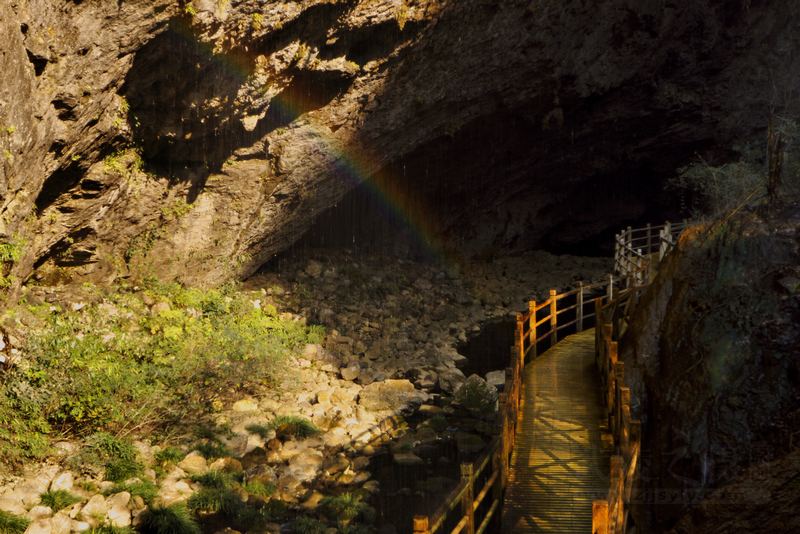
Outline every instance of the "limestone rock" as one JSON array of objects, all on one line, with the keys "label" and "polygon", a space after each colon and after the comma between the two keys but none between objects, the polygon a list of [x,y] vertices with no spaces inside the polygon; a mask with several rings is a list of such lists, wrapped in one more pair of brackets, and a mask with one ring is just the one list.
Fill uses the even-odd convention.
[{"label": "limestone rock", "polygon": [[401,410],[411,403],[422,403],[427,397],[425,394],[415,389],[413,384],[408,379],[391,379],[380,382],[375,382],[363,388],[359,395],[359,404],[369,410],[380,412],[396,412]]},{"label": "limestone rock", "polygon": [[108,507],[106,503],[106,499],[101,495],[97,494],[90,498],[90,499],[82,508],[78,516],[81,520],[86,522],[93,526],[97,526],[102,523],[105,518],[108,511]]},{"label": "limestone rock", "polygon": [[50,491],[57,491],[62,490],[67,491],[71,491],[73,487],[74,482],[74,478],[71,472],[66,471],[57,475],[53,480],[50,485]]},{"label": "limestone rock", "polygon": [[107,517],[112,526],[121,527],[126,527],[131,525],[131,513],[128,506],[131,499],[130,493],[126,492],[119,492],[108,497],[106,501],[106,505],[108,509]]},{"label": "limestone rock", "polygon": [[238,412],[253,412],[258,411],[259,407],[258,403],[255,399],[251,398],[245,398],[235,402],[232,407],[233,411]]},{"label": "limestone rock", "polygon": [[190,474],[204,474],[208,469],[208,465],[206,460],[202,455],[197,452],[191,452],[182,460],[178,463],[177,467]]}]

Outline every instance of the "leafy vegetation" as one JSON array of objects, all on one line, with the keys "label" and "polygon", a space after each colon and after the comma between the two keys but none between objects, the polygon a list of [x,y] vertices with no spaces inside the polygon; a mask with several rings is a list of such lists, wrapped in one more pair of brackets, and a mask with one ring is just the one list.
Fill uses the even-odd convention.
[{"label": "leafy vegetation", "polygon": [[139,475],[143,471],[143,466],[138,460],[136,449],[130,442],[116,437],[106,432],[98,432],[87,438],[85,445],[79,454],[70,460],[75,468],[86,468],[86,466],[93,466],[102,467],[105,473],[105,478],[111,481],[120,482]]},{"label": "leafy vegetation", "polygon": [[245,428],[249,431],[265,437],[269,430],[274,430],[277,438],[286,438],[293,437],[302,439],[313,436],[319,433],[320,429],[309,420],[299,416],[293,416],[281,415],[276,417],[267,425],[251,425]]},{"label": "leafy vegetation", "polygon": [[[38,457],[45,453],[49,431],[85,434],[96,433],[87,450],[95,465],[103,465],[110,480],[121,481],[136,475],[140,470],[133,448],[122,440],[114,440],[112,435],[126,435],[134,430],[166,428],[181,422],[189,412],[196,423],[238,392],[251,393],[260,387],[276,387],[287,355],[307,343],[319,342],[322,331],[280,316],[273,307],[256,308],[246,294],[233,287],[203,290],[149,280],[136,288],[128,287],[112,293],[97,292],[97,302],[74,311],[47,305],[24,308],[29,323],[25,363],[6,372],[0,388],[0,461],[19,461],[27,457]],[[209,457],[225,455],[228,451],[218,441],[206,440],[200,451]],[[178,452],[172,450],[158,458],[163,462],[170,455]],[[152,311],[146,303],[158,303]]]},{"label": "leafy vegetation", "polygon": [[326,497],[320,501],[320,507],[327,516],[336,521],[340,528],[350,526],[353,521],[359,519],[370,524],[375,518],[375,510],[368,505],[363,499],[363,496],[358,493],[348,492],[340,495]]},{"label": "leafy vegetation", "polygon": [[455,393],[454,398],[457,402],[472,412],[481,415],[488,415],[494,413],[497,401],[497,394],[496,389],[489,385],[482,379],[476,375],[472,375],[461,385]]},{"label": "leafy vegetation", "polygon": [[51,508],[53,512],[55,512],[79,502],[82,500],[79,496],[73,494],[65,490],[57,490],[53,491],[48,491],[40,495],[42,504]]},{"label": "leafy vegetation", "polygon": [[324,534],[329,530],[325,523],[315,518],[307,516],[301,516],[293,521],[292,526],[293,532],[300,534]]},{"label": "leafy vegetation", "polygon": [[23,534],[30,523],[26,518],[7,512],[0,510],[0,533],[5,534]]},{"label": "leafy vegetation", "polygon": [[189,509],[183,504],[174,504],[170,506],[162,507],[155,506],[148,509],[141,515],[138,529],[141,534],[200,534],[200,528],[195,518]]}]

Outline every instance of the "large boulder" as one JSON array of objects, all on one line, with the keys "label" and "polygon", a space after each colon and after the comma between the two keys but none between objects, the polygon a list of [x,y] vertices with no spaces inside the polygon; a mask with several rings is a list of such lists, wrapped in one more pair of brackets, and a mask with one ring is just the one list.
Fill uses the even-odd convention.
[{"label": "large boulder", "polygon": [[415,389],[413,383],[405,379],[389,379],[379,382],[374,382],[363,388],[359,394],[358,403],[366,409],[377,412],[400,412],[411,404],[419,404],[427,400],[427,395]]}]

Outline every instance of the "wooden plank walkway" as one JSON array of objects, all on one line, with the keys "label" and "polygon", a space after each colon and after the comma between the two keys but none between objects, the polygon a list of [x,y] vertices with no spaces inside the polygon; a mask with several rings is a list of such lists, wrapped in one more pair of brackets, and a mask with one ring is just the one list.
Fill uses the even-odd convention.
[{"label": "wooden plank walkway", "polygon": [[592,533],[592,500],[606,498],[609,486],[610,458],[613,448],[602,411],[599,377],[594,360],[594,328],[568,337],[527,365],[524,371],[524,407],[512,460],[503,514],[503,533]]}]

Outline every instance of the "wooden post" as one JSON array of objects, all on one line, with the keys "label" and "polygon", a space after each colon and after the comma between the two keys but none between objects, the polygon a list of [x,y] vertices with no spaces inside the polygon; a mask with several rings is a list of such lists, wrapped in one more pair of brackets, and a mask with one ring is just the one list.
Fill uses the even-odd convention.
[{"label": "wooden post", "polygon": [[430,534],[429,523],[429,517],[416,515],[413,519],[413,534]]},{"label": "wooden post", "polygon": [[622,489],[624,481],[623,476],[623,460],[621,456],[616,455],[611,457],[609,504],[610,531],[615,532],[620,532],[621,523],[620,518],[625,515],[622,500]]},{"label": "wooden post", "polygon": [[529,309],[530,317],[529,321],[530,329],[530,343],[532,347],[532,358],[537,358],[537,353],[536,344],[537,338],[536,329],[537,331],[536,322],[537,322],[536,315],[536,301],[532,299],[529,303]]},{"label": "wooden post", "polygon": [[613,274],[609,274],[609,283],[607,293],[609,303],[613,298]]},{"label": "wooden post", "polygon": [[584,291],[583,282],[581,281],[579,285],[577,296],[576,320],[577,322],[576,324],[577,332],[583,332],[583,321]]},{"label": "wooden post", "polygon": [[474,480],[473,467],[472,463],[462,463],[460,467],[462,481],[467,484],[467,488],[462,497],[462,513],[467,519],[467,524],[464,531],[468,534],[475,534],[475,522],[473,502],[474,502]]},{"label": "wooden post", "polygon": [[609,504],[607,500],[595,500],[592,504],[592,534],[608,534],[608,513]]},{"label": "wooden post", "polygon": [[557,329],[557,294],[555,289],[550,289],[550,313],[551,335],[551,346],[553,346],[558,342]]},{"label": "wooden post", "polygon": [[502,446],[497,448],[497,450],[492,459],[493,467],[493,472],[497,472],[498,474],[493,490],[493,500],[498,502],[502,506],[503,494],[505,486],[505,469],[502,454]]},{"label": "wooden post", "polygon": [[516,313],[516,340],[515,342],[520,353],[519,358],[520,360],[524,361],[524,326],[522,315],[521,313]]}]

